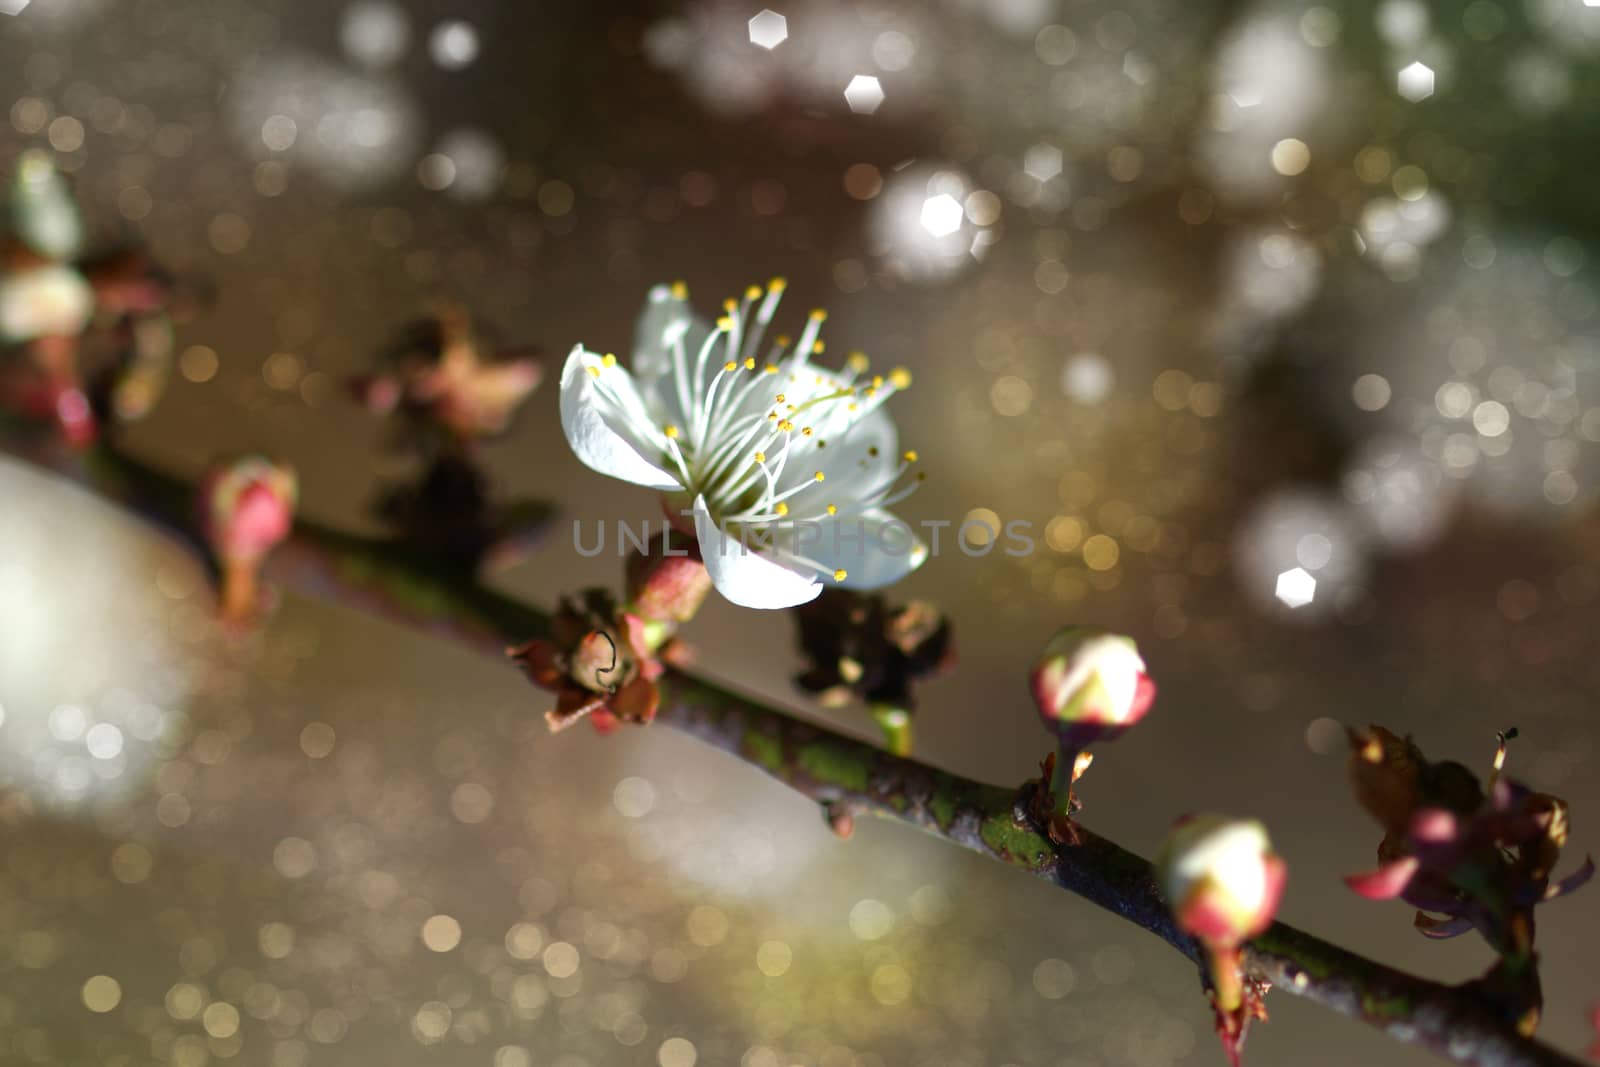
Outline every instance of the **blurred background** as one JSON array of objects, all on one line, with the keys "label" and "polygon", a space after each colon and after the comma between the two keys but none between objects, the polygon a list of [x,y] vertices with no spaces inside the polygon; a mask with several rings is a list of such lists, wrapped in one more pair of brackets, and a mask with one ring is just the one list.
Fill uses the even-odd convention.
[{"label": "blurred background", "polygon": [[[1512,772],[1573,802],[1572,865],[1597,847],[1600,339],[1593,145],[1600,132],[1600,6],[1577,0],[1306,2],[979,0],[522,4],[450,0],[0,0],[0,170],[39,147],[69,173],[99,242],[136,241],[215,296],[178,334],[178,374],[132,447],[190,477],[216,453],[264,447],[299,466],[306,513],[365,531],[374,481],[396,471],[383,428],[341,389],[434,297],[462,298],[509,343],[539,345],[551,370],[574,342],[625,353],[647,287],[683,278],[705,308],[777,273],[790,278],[789,319],[826,305],[830,351],[864,350],[917,375],[893,409],[931,478],[899,511],[907,520],[1030,521],[1039,545],[1027,558],[946,551],[892,593],[933,599],[955,618],[960,668],[923,692],[918,756],[988,781],[1020,782],[1050,747],[1026,700],[1025,668],[1058,624],[1093,621],[1136,635],[1161,689],[1147,724],[1102,752],[1083,788],[1088,826],[1148,855],[1176,814],[1202,807],[1264,817],[1292,871],[1284,918],[1395,966],[1459,981],[1491,962],[1476,938],[1429,944],[1410,930],[1410,909],[1356,899],[1337,876],[1371,867],[1379,833],[1348,796],[1341,723],[1379,721],[1442,757],[1485,768],[1497,729],[1519,726]],[[21,1063],[851,1067],[1220,1063],[1195,971],[1154,939],[1053,889],[890,824],[836,841],[812,807],[739,764],[664,730],[545,735],[545,700],[509,667],[292,595],[253,639],[218,638],[201,571],[113,510],[9,462],[0,463],[0,1060]],[[563,525],[502,585],[543,604],[578,585],[616,582],[615,559],[579,557],[568,524],[655,516],[652,494],[588,473],[566,449],[548,382],[489,457],[503,491],[556,501]],[[799,708],[789,620],[713,601],[690,632],[708,674]],[[1575,1052],[1587,1045],[1600,930],[1593,889],[1541,912],[1547,1038]],[[1355,1024],[1278,994],[1249,1051],[1256,1064],[1429,1063]],[[804,711],[872,737],[861,712]]]}]

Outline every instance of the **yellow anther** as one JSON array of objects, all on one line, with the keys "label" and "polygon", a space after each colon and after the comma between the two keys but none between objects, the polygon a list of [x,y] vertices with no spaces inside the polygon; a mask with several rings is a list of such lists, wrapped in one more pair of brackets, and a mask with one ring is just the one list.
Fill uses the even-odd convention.
[{"label": "yellow anther", "polygon": [[789,506],[783,502],[779,502],[775,507],[776,514],[780,516],[786,516],[789,511]]},{"label": "yellow anther", "polygon": [[731,297],[724,300],[723,305],[725,311],[731,313],[737,310],[738,304],[737,300]]},{"label": "yellow anther", "polygon": [[876,397],[878,391],[876,387],[870,387],[865,390],[863,395],[870,399]]},{"label": "yellow anther", "polygon": [[607,353],[602,358],[603,365],[608,368],[616,366],[617,362],[617,357],[612,353]]},{"label": "yellow anther", "polygon": [[754,455],[755,462],[760,463],[764,463],[767,457],[765,451],[757,451]]},{"label": "yellow anther", "polygon": [[918,461],[919,456],[917,451],[913,450],[907,450],[903,455],[903,459],[908,463],[914,463]]},{"label": "yellow anther", "polygon": [[754,370],[755,366],[755,361],[753,357],[747,357],[743,362],[744,369],[749,370]]},{"label": "yellow anther", "polygon": [[817,308],[810,311],[810,318],[819,323],[826,320],[828,313],[825,309]]},{"label": "yellow anther", "polygon": [[786,433],[791,432],[795,427],[791,421],[785,419],[779,422],[779,430]]},{"label": "yellow anther", "polygon": [[600,377],[600,368],[590,364],[587,368],[589,374],[593,377],[597,379]]},{"label": "yellow anther", "polygon": [[753,301],[760,298],[762,294],[761,290],[758,286],[752,285],[747,288],[745,295],[745,299]]},{"label": "yellow anther", "polygon": [[812,354],[822,354],[825,350],[825,343],[819,339],[818,341],[814,342],[811,349]]},{"label": "yellow anther", "polygon": [[825,472],[819,470],[814,473],[814,480],[819,483],[825,481]]},{"label": "yellow anther", "polygon": [[853,402],[847,405],[847,411],[853,412],[857,410],[859,406]]},{"label": "yellow anther", "polygon": [[688,288],[685,282],[681,281],[674,281],[671,285],[671,295],[675,298],[681,300],[686,299],[688,295]]},{"label": "yellow anther", "polygon": [[786,279],[780,276],[772,278],[768,284],[769,291],[781,292],[785,289],[787,284]]},{"label": "yellow anther", "polygon": [[826,508],[827,512],[830,516],[836,515],[838,510],[837,506],[833,504],[828,504]]},{"label": "yellow anther", "polygon": [[858,373],[864,372],[870,364],[868,357],[863,352],[857,351],[851,353],[847,360],[847,364],[848,368]]},{"label": "yellow anther", "polygon": [[776,374],[779,369],[777,365],[769,363],[764,366],[764,372],[768,374]]},{"label": "yellow anther", "polygon": [[722,316],[717,319],[716,324],[718,330],[725,332],[729,332],[733,327],[733,320],[727,316]]},{"label": "yellow anther", "polygon": [[911,385],[912,379],[911,373],[905,368],[901,367],[897,367],[892,370],[889,376],[889,380],[894,387],[898,389],[906,389]]},{"label": "yellow anther", "polygon": [[775,339],[776,344],[781,348],[787,346],[790,342],[790,337],[785,334],[779,334]]},{"label": "yellow anther", "polygon": [[782,404],[786,402],[786,394],[781,393],[776,395],[774,403],[778,404]]},{"label": "yellow anther", "polygon": [[737,371],[738,364],[732,360],[724,364],[724,371],[730,373]]},{"label": "yellow anther", "polygon": [[664,427],[664,433],[667,438],[672,439],[678,438],[680,430],[676,425],[668,424]]},{"label": "yellow anther", "polygon": [[814,433],[814,428],[809,426],[802,429],[802,435],[806,437],[811,437]]},{"label": "yellow anther", "polygon": [[878,376],[874,376],[872,380],[872,386],[874,389],[881,388],[884,382],[884,378],[880,375]]},{"label": "yellow anther", "polygon": [[778,419],[778,415],[774,412],[775,413],[769,413],[767,417],[768,421],[775,421]]},{"label": "yellow anther", "polygon": [[834,577],[836,581],[841,582],[845,580],[848,576],[848,572],[844,569],[837,569],[834,573]]}]

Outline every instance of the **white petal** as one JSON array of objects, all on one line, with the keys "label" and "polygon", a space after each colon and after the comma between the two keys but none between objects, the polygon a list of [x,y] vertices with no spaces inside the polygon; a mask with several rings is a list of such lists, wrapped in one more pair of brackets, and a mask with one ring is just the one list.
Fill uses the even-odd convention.
[{"label": "white petal", "polygon": [[1265,895],[1266,879],[1264,859],[1271,851],[1265,828],[1257,821],[1228,819],[1221,816],[1200,816],[1176,830],[1173,839],[1181,844],[1173,856],[1168,888],[1173,900],[1181,900],[1193,884],[1203,878],[1215,879],[1245,910],[1258,907]]},{"label": "white petal", "polygon": [[19,159],[11,191],[15,237],[41,256],[60,263],[77,257],[82,243],[83,225],[72,190],[64,177],[56,168],[49,154],[38,150],[29,150]]},{"label": "white petal", "polygon": [[1109,633],[1095,633],[1086,637],[1072,655],[1070,667],[1062,686],[1064,692],[1075,692],[1094,674],[1098,674],[1119,722],[1127,715],[1136,696],[1139,678],[1147,669],[1134,641],[1125,636]]},{"label": "white petal", "polygon": [[676,339],[682,336],[691,359],[710,329],[693,314],[686,299],[674,295],[670,286],[658,284],[649,291],[645,304],[636,323],[632,356],[632,370],[642,384],[669,374],[673,369],[673,350]]},{"label": "white petal", "polygon": [[0,340],[17,343],[47,336],[76,336],[86,326],[93,311],[93,293],[88,283],[77,271],[65,266],[40,266],[14,272],[0,280]]},{"label": "white petal", "polygon": [[693,313],[687,299],[673,295],[670,285],[657,285],[651,289],[636,324],[631,368],[641,394],[652,407],[661,412],[665,421],[682,425],[688,421],[679,398],[674,359],[675,344],[680,336],[685,347],[688,369],[692,372],[696,355],[710,331],[710,325]]},{"label": "white petal", "polygon": [[850,588],[868,590],[882,588],[900,580],[920,566],[928,556],[927,547],[909,526],[885,511],[875,509],[859,515],[838,517],[817,523],[813,531],[796,531],[805,540],[796,547],[799,553],[831,570],[844,570],[847,576],[837,584]]},{"label": "white petal", "polygon": [[762,609],[781,609],[808,602],[819,595],[824,586],[814,575],[799,572],[745,547],[739,540],[726,534],[711,516],[703,496],[696,498],[694,509],[696,531],[703,560],[715,587],[726,599],[741,606]]},{"label": "white petal", "polygon": [[[665,490],[682,488],[678,478],[647,458],[640,432],[631,427],[602,400],[588,367],[600,365],[600,357],[579,345],[574,347],[563,369],[560,385],[560,407],[562,424],[569,443],[580,460],[595,471],[638,485]],[[623,368],[615,366],[603,369],[615,389],[626,396],[637,398],[632,380]]]},{"label": "white petal", "polygon": [[866,415],[842,437],[825,438],[827,447],[810,451],[804,459],[791,458],[778,484],[780,492],[803,482],[813,482],[816,470],[822,471],[826,479],[800,491],[790,502],[791,510],[798,514],[812,514],[825,510],[827,504],[832,503],[843,509],[861,501],[867,494],[881,492],[893,482],[902,462],[897,447],[896,429],[887,412],[881,408]]}]

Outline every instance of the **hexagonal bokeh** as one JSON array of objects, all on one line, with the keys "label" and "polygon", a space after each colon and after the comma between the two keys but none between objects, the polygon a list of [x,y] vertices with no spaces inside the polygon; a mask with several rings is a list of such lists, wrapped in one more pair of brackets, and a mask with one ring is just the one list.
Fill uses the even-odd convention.
[{"label": "hexagonal bokeh", "polygon": [[871,114],[876,112],[884,100],[885,96],[880,80],[874,76],[858,74],[852,78],[843,93],[851,110],[859,114]]},{"label": "hexagonal bokeh", "polygon": [[770,9],[764,9],[748,20],[749,39],[752,43],[768,50],[774,49],[788,38],[787,20],[785,16]]},{"label": "hexagonal bokeh", "polygon": [[1435,73],[1433,69],[1420,61],[1415,61],[1400,70],[1397,78],[1398,90],[1403,97],[1414,102],[1419,101],[1433,95],[1435,88]]},{"label": "hexagonal bokeh", "polygon": [[960,228],[964,215],[964,210],[960,202],[948,193],[941,193],[927,199],[923,204],[920,215],[920,221],[923,227],[936,237],[943,237],[953,233]]},{"label": "hexagonal bokeh", "polygon": [[1026,174],[1039,181],[1047,181],[1062,173],[1064,159],[1062,150],[1057,146],[1045,143],[1039,143],[1030,147],[1024,155],[1023,169]]},{"label": "hexagonal bokeh", "polygon": [[1291,609],[1305,606],[1314,600],[1317,584],[1316,580],[1304,567],[1296,567],[1278,574],[1274,595],[1284,604]]}]

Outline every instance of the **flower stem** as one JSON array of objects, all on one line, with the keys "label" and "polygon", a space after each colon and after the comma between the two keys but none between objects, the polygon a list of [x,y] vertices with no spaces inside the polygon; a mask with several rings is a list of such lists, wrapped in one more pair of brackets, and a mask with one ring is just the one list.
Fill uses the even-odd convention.
[{"label": "flower stem", "polygon": [[905,757],[911,754],[913,747],[913,733],[910,714],[906,709],[886,704],[873,704],[870,709],[870,713],[883,732],[887,751],[896,756]]},{"label": "flower stem", "polygon": [[1242,956],[1237,946],[1225,947],[1207,946],[1207,953],[1212,984],[1217,1005],[1220,1011],[1230,1014],[1237,1012],[1243,1002]]},{"label": "flower stem", "polygon": [[1049,786],[1054,802],[1053,813],[1070,818],[1077,808],[1074,795],[1074,785],[1091,763],[1093,758],[1091,754],[1062,739],[1059,743]]},{"label": "flower stem", "polygon": [[219,607],[222,618],[230,622],[239,623],[247,621],[255,614],[259,601],[259,589],[258,582],[259,560],[230,559],[219,561],[220,573]]}]

